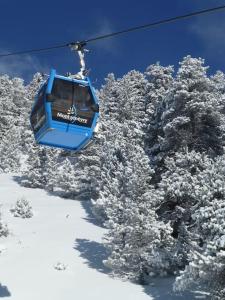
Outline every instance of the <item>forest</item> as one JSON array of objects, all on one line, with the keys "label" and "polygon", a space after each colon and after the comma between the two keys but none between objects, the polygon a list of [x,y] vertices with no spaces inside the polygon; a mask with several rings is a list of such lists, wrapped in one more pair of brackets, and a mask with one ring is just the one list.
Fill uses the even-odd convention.
[{"label": "forest", "polygon": [[[195,287],[210,294],[211,299],[218,300],[225,299],[225,148],[225,73],[218,71],[212,75],[204,59],[185,56],[176,71],[173,66],[163,66],[159,63],[148,66],[145,72],[132,70],[119,79],[113,74],[108,75],[103,86],[96,91],[100,104],[100,129],[92,144],[86,149],[77,153],[40,146],[35,143],[30,126],[29,117],[35,94],[44,81],[43,75],[38,72],[27,86],[21,78],[11,78],[6,75],[0,77],[0,172],[18,174],[20,185],[31,188],[41,188],[61,197],[87,202],[97,222],[108,230],[102,241],[109,256],[102,262],[110,269],[113,276],[127,279],[142,285],[148,285],[153,277],[162,276],[176,276],[174,290],[178,292]],[[8,228],[0,214],[0,237],[8,235]]]}]

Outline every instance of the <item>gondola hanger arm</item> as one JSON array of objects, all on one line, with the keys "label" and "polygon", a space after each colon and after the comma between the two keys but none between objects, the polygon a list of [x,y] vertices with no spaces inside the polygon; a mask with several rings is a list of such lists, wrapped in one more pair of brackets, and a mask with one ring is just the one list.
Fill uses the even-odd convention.
[{"label": "gondola hanger arm", "polygon": [[85,52],[89,52],[89,50],[84,48],[85,47],[87,43],[84,41],[80,42],[77,42],[68,44],[68,45],[72,51],[76,51],[78,53],[80,61],[80,70],[77,74],[73,75],[69,76],[73,78],[77,78],[84,79],[86,77],[87,73],[85,61]]}]

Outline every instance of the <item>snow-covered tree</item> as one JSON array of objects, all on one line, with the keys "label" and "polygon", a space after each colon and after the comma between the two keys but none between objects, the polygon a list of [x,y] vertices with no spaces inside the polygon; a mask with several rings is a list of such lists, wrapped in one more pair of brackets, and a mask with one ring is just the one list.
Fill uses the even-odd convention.
[{"label": "snow-covered tree", "polygon": [[21,197],[21,198],[17,200],[15,204],[10,210],[14,217],[27,218],[31,218],[33,215],[32,207],[31,207],[29,202],[25,197]]},{"label": "snow-covered tree", "polygon": [[170,222],[172,229],[172,235],[176,241],[177,253],[177,264],[180,267],[184,267],[188,260],[188,254],[192,248],[193,243],[201,244],[203,238],[196,228],[196,222],[193,217],[194,211],[207,204],[203,202],[205,190],[204,183],[205,177],[203,177],[204,172],[208,169],[210,165],[213,165],[213,160],[205,155],[192,150],[191,152],[182,152],[184,153],[177,152],[174,157],[168,158],[165,161],[165,167],[166,171],[161,175],[161,180],[158,185],[161,193],[164,197],[158,198],[157,207],[157,213],[160,219],[166,222]]},{"label": "snow-covered tree", "polygon": [[6,75],[0,77],[0,142],[5,135],[6,135],[8,130],[13,126],[15,122],[14,115],[15,110],[14,108],[14,104],[12,100],[13,87],[12,82],[8,76]]},{"label": "snow-covered tree", "polygon": [[[110,109],[109,102],[105,117],[103,142],[101,150],[101,184],[98,198],[94,203],[94,209],[98,217],[106,220],[105,225],[109,230],[105,238],[105,244],[110,253],[109,258],[105,261],[106,265],[112,269],[115,274],[129,278],[142,283],[146,282],[150,276],[163,273],[173,269],[172,251],[174,254],[172,231],[170,225],[159,221],[155,212],[155,205],[156,201],[160,196],[150,184],[151,178],[153,172],[149,164],[149,160],[144,150],[144,142],[147,125],[146,103],[147,91],[147,81],[141,73],[132,71],[115,83],[114,79],[109,83],[107,81],[107,94],[111,88],[112,94],[116,99],[113,103],[113,109]],[[116,87],[116,93],[112,90]],[[104,88],[102,94],[104,97]]]},{"label": "snow-covered tree", "polygon": [[132,279],[142,284],[147,282],[150,276],[163,274],[172,269],[173,262],[168,258],[173,256],[168,254],[173,251],[173,239],[171,235],[171,228],[169,224],[158,221],[154,208],[156,200],[159,196],[149,184],[153,172],[149,166],[149,161],[142,148],[138,145],[133,144],[132,141],[123,143],[118,141],[111,154],[114,158],[113,162],[112,175],[111,179],[101,193],[102,200],[105,204],[106,210],[107,220],[105,224],[108,229],[108,232],[105,237],[105,244],[110,254],[105,264],[112,269],[114,274]]},{"label": "snow-covered tree", "polygon": [[[0,136],[0,169],[5,172],[20,172],[23,165],[26,161],[28,145],[30,142],[31,130],[30,132],[29,116],[32,104],[34,100],[34,96],[40,85],[40,75],[35,74],[34,79],[28,87],[25,87],[22,79],[16,78],[11,79],[5,75],[0,78],[0,127],[1,131]],[[30,135],[26,133],[29,129]]]},{"label": "snow-covered tree", "polygon": [[77,192],[77,182],[78,178],[76,177],[75,170],[74,166],[71,160],[67,157],[56,165],[56,168],[54,169],[55,177],[52,176],[48,178],[48,184],[49,188],[51,185],[51,189],[53,192],[57,192],[62,196],[68,198],[73,198],[76,196]]},{"label": "snow-covered tree", "polygon": [[43,188],[46,186],[48,178],[47,177],[48,171],[46,167],[47,167],[47,158],[48,154],[47,151],[49,150],[44,147],[36,145],[32,146],[34,147],[31,147],[28,153],[29,156],[28,156],[26,164],[27,164],[27,168],[25,169],[23,173],[23,177],[21,181],[21,184],[27,187],[39,188]]},{"label": "snow-covered tree", "polygon": [[148,124],[150,127],[148,132],[151,136],[151,132],[154,128],[153,125],[157,125],[158,121],[160,124],[160,119],[164,106],[165,99],[172,86],[174,81],[173,74],[174,70],[173,66],[169,66],[165,67],[158,63],[149,66],[146,70],[145,75],[147,81],[147,89],[146,108],[146,112],[148,116],[149,120]]},{"label": "snow-covered tree", "polygon": [[221,98],[212,88],[213,82],[208,78],[206,73],[207,69],[204,65],[204,59],[197,59],[187,56],[180,64],[176,79],[173,86],[173,89],[167,99],[167,106],[162,116],[162,126],[164,135],[160,146],[162,151],[170,152],[174,152],[186,147],[190,150],[205,151],[210,152],[214,155],[221,154],[223,153],[223,145],[221,127],[221,117],[220,110]]},{"label": "snow-covered tree", "polygon": [[25,87],[22,79],[16,78],[11,79],[6,76],[1,76],[0,79],[0,145],[0,169],[5,172],[14,171],[12,172],[17,172],[19,168],[20,164],[20,155],[21,151],[20,142],[20,136],[22,125],[24,121],[25,111],[27,109],[26,103],[27,101]]},{"label": "snow-covered tree", "polygon": [[224,254],[225,246],[225,227],[224,223],[225,213],[225,206],[224,202],[225,198],[225,169],[224,156],[220,156],[213,160],[204,158],[204,165],[201,165],[201,170],[195,170],[195,175],[194,196],[196,203],[191,209],[191,215],[192,221],[189,226],[191,231],[195,234],[195,239],[193,239],[188,256],[188,263],[185,268],[185,269],[178,278],[175,287],[180,291],[196,284],[202,287],[206,292],[210,292],[213,299],[223,299],[224,294],[225,275],[224,271],[225,267],[225,258]]},{"label": "snow-covered tree", "polygon": [[8,226],[3,222],[1,212],[0,215],[0,238],[3,237],[4,237],[8,236],[9,232]]},{"label": "snow-covered tree", "polygon": [[148,119],[147,126],[147,133],[145,137],[145,147],[148,154],[153,165],[157,159],[157,155],[160,151],[160,139],[163,135],[162,124],[162,114],[166,107],[166,100],[174,81],[173,76],[174,71],[173,66],[164,67],[158,63],[149,66],[145,73],[146,79],[148,80],[147,87],[146,110],[147,115]]},{"label": "snow-covered tree", "polygon": [[14,126],[8,130],[7,135],[3,137],[0,146],[0,171],[6,173],[13,172],[17,173],[20,172],[21,164],[22,149],[21,148],[21,127]]},{"label": "snow-covered tree", "polygon": [[[146,89],[147,81],[141,73],[136,71],[131,71],[121,79],[115,80],[114,76],[110,75],[107,79],[106,84],[100,92],[100,101],[102,102],[103,110],[101,117],[100,127],[99,158],[98,169],[100,166],[101,172],[101,176],[98,177],[98,189],[100,193],[106,192],[105,190],[106,182],[111,180],[109,176],[113,176],[111,170],[113,167],[113,163],[108,156],[111,148],[114,149],[117,142],[121,139],[132,141],[137,144],[144,146],[144,131],[147,125],[146,104],[146,95],[147,91]],[[102,220],[107,216],[105,214],[104,199],[100,196],[93,199],[94,207],[93,209],[97,217]],[[106,108],[104,103],[106,100]]]}]

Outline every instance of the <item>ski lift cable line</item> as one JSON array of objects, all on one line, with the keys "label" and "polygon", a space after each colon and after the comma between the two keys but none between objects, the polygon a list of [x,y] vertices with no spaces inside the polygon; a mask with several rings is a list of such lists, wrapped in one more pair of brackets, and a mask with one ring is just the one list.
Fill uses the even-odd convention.
[{"label": "ski lift cable line", "polygon": [[52,46],[21,51],[8,53],[3,54],[5,53],[0,54],[0,58],[11,56],[27,54],[38,52],[47,51],[56,49],[63,48],[74,45],[83,46],[90,42],[94,42],[100,40],[108,38],[110,38],[127,33],[135,31],[149,28],[178,21],[183,19],[187,19],[193,17],[211,13],[220,11],[225,10],[225,5],[221,6],[197,11],[189,13],[190,14],[181,15],[165,19],[150,23],[138,26],[125,29],[120,31],[114,32],[107,34],[103,35],[80,41],[82,42],[71,42]]}]

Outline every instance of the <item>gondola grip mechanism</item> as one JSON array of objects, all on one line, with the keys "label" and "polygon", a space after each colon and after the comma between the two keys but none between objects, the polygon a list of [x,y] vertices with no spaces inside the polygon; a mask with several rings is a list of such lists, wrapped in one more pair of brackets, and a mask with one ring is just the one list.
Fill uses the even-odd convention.
[{"label": "gondola grip mechanism", "polygon": [[89,52],[89,50],[84,48],[86,46],[86,42],[84,41],[80,42],[77,42],[68,44],[72,51],[77,51],[77,52],[79,56],[80,62],[80,66],[81,66],[80,70],[77,74],[73,75],[69,76],[73,78],[84,79],[86,77],[87,73],[85,61],[84,57],[85,53],[85,52]]}]

